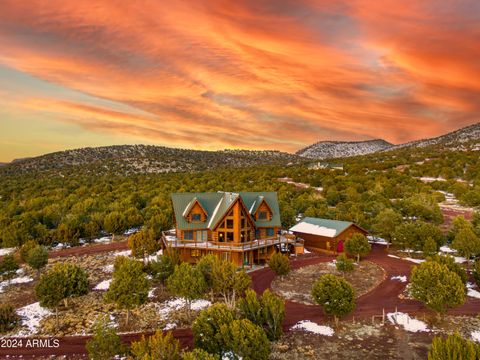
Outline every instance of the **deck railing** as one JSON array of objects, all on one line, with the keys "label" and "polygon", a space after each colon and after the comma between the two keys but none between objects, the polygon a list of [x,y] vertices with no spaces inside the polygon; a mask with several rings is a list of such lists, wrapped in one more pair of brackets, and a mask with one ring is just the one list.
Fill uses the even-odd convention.
[{"label": "deck railing", "polygon": [[239,243],[231,241],[227,242],[210,241],[183,240],[170,233],[162,232],[162,241],[166,247],[187,248],[216,249],[222,249],[234,251],[242,251],[266,247],[272,245],[284,244],[288,245],[297,243],[294,239],[290,239],[282,235],[260,239],[256,239],[252,241]]}]

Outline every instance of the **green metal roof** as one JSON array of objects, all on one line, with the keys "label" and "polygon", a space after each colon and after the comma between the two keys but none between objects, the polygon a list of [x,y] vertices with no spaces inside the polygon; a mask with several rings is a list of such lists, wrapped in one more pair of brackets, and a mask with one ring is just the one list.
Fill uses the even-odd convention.
[{"label": "green metal roof", "polygon": [[[252,218],[257,227],[281,227],[281,222],[277,194],[274,192],[242,192],[238,193],[222,192],[214,193],[174,193],[171,195],[177,226],[180,230],[197,229],[212,229],[226,213],[232,203],[240,197],[248,210],[252,215],[263,199],[264,199],[273,211],[273,215],[271,221],[256,221]],[[208,214],[205,222],[197,223],[190,223],[185,219],[184,215],[194,202],[196,198]]]}]

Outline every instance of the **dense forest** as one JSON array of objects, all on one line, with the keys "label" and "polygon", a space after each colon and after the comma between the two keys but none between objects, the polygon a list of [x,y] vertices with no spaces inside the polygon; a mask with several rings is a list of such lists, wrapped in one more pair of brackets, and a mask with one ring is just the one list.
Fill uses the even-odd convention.
[{"label": "dense forest", "polygon": [[[130,228],[145,226],[155,229],[157,233],[172,226],[172,212],[170,198],[171,192],[242,191],[278,191],[282,221],[285,227],[290,227],[298,216],[314,216],[353,221],[372,231],[381,227],[379,223],[386,218],[399,218],[403,222],[414,221],[437,225],[444,221],[438,203],[445,198],[439,190],[454,193],[465,205],[480,206],[480,166],[478,162],[478,152],[468,151],[439,151],[434,147],[411,150],[406,149],[345,159],[335,159],[345,165],[343,170],[326,169],[316,170],[310,169],[308,164],[294,164],[256,165],[245,167],[223,167],[205,171],[149,174],[139,173],[128,175],[111,170],[94,171],[93,166],[83,164],[65,167],[61,171],[44,169],[21,176],[7,172],[0,175],[0,245],[4,247],[17,246],[31,239],[47,245],[57,242],[76,244],[81,239],[92,239],[105,232],[119,234]],[[293,185],[277,180],[287,176],[298,182],[310,184],[311,188],[298,188]],[[421,176],[440,177],[439,181],[425,183],[420,180]]]}]

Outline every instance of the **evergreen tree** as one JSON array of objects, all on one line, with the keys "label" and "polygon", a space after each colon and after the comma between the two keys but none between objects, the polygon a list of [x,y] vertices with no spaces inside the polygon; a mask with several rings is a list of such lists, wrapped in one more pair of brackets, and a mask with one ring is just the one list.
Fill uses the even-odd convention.
[{"label": "evergreen tree", "polygon": [[392,235],[396,227],[400,225],[403,221],[401,214],[390,208],[386,208],[379,213],[373,220],[372,229],[375,234],[377,234],[384,239],[390,244],[392,240]]},{"label": "evergreen tree", "polygon": [[179,262],[178,254],[174,251],[166,251],[162,256],[158,257],[158,261],[153,261],[149,263],[147,268],[150,273],[155,280],[158,280],[165,284],[167,279],[174,273],[175,267]]},{"label": "evergreen tree", "polygon": [[64,277],[64,293],[64,301],[65,307],[68,307],[68,298],[78,297],[84,295],[88,293],[88,276],[84,269],[74,264],[68,263],[57,263],[52,269],[51,271],[57,271],[62,273]]},{"label": "evergreen tree", "polygon": [[86,346],[90,359],[95,360],[102,360],[113,359],[117,355],[122,355],[126,350],[119,337],[116,333],[114,328],[108,324],[107,317],[103,317],[96,322],[93,328],[93,335],[91,339],[87,341]]},{"label": "evergreen tree", "polygon": [[131,348],[132,360],[181,360],[180,342],[174,338],[170,331],[165,336],[162,331],[158,330],[151,336],[147,337],[143,336],[139,341],[132,342]]},{"label": "evergreen tree", "polygon": [[183,353],[182,356],[182,360],[220,360],[220,358],[218,355],[214,355],[210,354],[204,350],[202,349],[195,349],[192,351]]},{"label": "evergreen tree", "polygon": [[338,318],[347,314],[354,310],[355,306],[355,292],[352,286],[344,278],[329,274],[328,274],[320,277],[314,284],[312,290],[312,296],[315,302],[323,307],[324,312],[328,315],[333,315],[336,323],[338,326]]},{"label": "evergreen tree", "polygon": [[48,262],[48,251],[46,247],[37,245],[39,246],[37,246],[29,250],[27,257],[27,264],[31,267],[39,272],[44,267],[45,267]]},{"label": "evergreen tree", "polygon": [[114,240],[114,236],[118,234],[120,234],[125,230],[127,226],[125,216],[121,213],[117,211],[114,211],[105,216],[104,221],[104,229],[108,232],[112,234],[113,236],[112,240]]},{"label": "evergreen tree", "polygon": [[427,261],[434,261],[443,265],[447,266],[447,268],[451,271],[456,273],[461,279],[463,283],[463,284],[467,284],[468,276],[465,270],[459,263],[455,262],[455,258],[453,256],[449,255],[435,255],[433,256],[429,257],[428,256]]},{"label": "evergreen tree", "polygon": [[356,233],[350,238],[345,241],[345,251],[349,254],[357,256],[357,264],[360,260],[360,255],[367,255],[371,251],[371,247],[369,243],[367,238],[362,234]]},{"label": "evergreen tree", "polygon": [[439,316],[445,312],[449,308],[461,305],[465,299],[465,288],[459,275],[452,271],[446,266],[435,261],[427,261],[413,268],[411,278],[411,288],[410,293],[416,299],[423,302],[428,308],[436,312]]},{"label": "evergreen tree", "polygon": [[474,255],[480,254],[480,239],[471,228],[466,227],[462,227],[458,232],[452,244],[452,247],[457,250],[460,255],[464,256],[467,260],[467,270],[470,266],[470,258]]},{"label": "evergreen tree", "polygon": [[220,335],[224,342],[227,350],[227,352],[223,354],[223,358],[235,360],[245,359],[246,360],[267,360],[270,354],[270,344],[264,330],[247,319],[243,319],[241,320],[235,320],[228,324],[222,325],[220,329]]},{"label": "evergreen tree", "polygon": [[342,272],[353,271],[354,269],[354,265],[353,260],[348,258],[344,253],[343,253],[338,256],[337,256],[335,265],[336,265],[337,270]]},{"label": "evergreen tree", "polygon": [[61,272],[57,271],[49,271],[42,275],[35,289],[36,296],[39,300],[41,306],[44,307],[55,310],[55,319],[56,325],[58,328],[58,307],[64,298],[65,284],[65,277]]},{"label": "evergreen tree", "polygon": [[269,267],[274,271],[277,276],[281,276],[282,277],[290,272],[290,265],[289,261],[288,256],[282,254],[278,252],[275,252],[271,257],[268,263]]},{"label": "evergreen tree", "polygon": [[155,234],[153,230],[143,230],[131,235],[128,240],[128,245],[132,252],[132,256],[139,258],[141,258],[145,261],[146,258],[160,249],[160,242],[156,240]]},{"label": "evergreen tree", "polygon": [[0,307],[0,334],[6,333],[11,330],[15,328],[19,321],[19,317],[16,312],[14,307],[12,305],[8,304],[1,304]]},{"label": "evergreen tree", "polygon": [[480,259],[477,259],[474,264],[474,268],[473,275],[476,282],[479,287],[480,285]]},{"label": "evergreen tree", "polygon": [[28,254],[30,250],[38,246],[39,244],[34,240],[27,240],[20,248],[20,258],[25,262],[27,262]]},{"label": "evergreen tree", "polygon": [[18,264],[13,255],[9,254],[8,254],[6,255],[5,255],[0,263],[0,275],[3,276],[7,276],[7,278],[9,274],[11,274],[19,268]]},{"label": "evergreen tree", "polygon": [[214,291],[222,296],[226,304],[233,309],[235,306],[237,297],[242,296],[251,283],[251,277],[243,270],[237,271],[236,266],[228,261],[220,261],[213,266],[212,277],[212,282]]},{"label": "evergreen tree", "polygon": [[166,284],[168,289],[173,295],[182,297],[186,300],[189,317],[191,314],[191,302],[202,297],[207,289],[207,285],[201,271],[194,266],[187,263],[182,263],[176,266],[174,272],[167,280]]},{"label": "evergreen tree", "polygon": [[118,256],[115,261],[113,276],[109,289],[105,295],[105,299],[108,301],[113,302],[120,308],[125,309],[127,313],[126,323],[128,324],[129,320],[130,311],[134,308],[144,303],[148,297],[149,284],[143,271],[143,267],[141,263],[135,260],[126,258],[128,257]]},{"label": "evergreen tree", "polygon": [[457,332],[444,338],[439,336],[434,337],[428,356],[428,360],[475,360],[480,359],[480,345],[473,341],[462,338]]},{"label": "evergreen tree", "polygon": [[223,325],[227,325],[234,321],[235,317],[234,311],[230,309],[224,304],[216,303],[206,309],[202,310],[198,316],[194,321],[192,327],[195,347],[202,349],[212,354],[222,355],[226,350],[226,346],[224,340],[220,335],[220,329]]},{"label": "evergreen tree", "polygon": [[432,256],[436,254],[438,250],[437,248],[437,244],[436,243],[432,237],[428,237],[425,242],[423,248],[423,254],[425,257],[430,256]]}]

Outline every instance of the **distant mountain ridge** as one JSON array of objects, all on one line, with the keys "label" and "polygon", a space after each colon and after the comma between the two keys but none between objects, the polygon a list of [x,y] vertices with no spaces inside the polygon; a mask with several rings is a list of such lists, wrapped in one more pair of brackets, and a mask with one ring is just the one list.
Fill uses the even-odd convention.
[{"label": "distant mountain ridge", "polygon": [[375,140],[359,141],[321,141],[311,145],[296,152],[297,155],[308,158],[322,159],[348,157],[368,154],[392,148],[394,145],[382,139],[373,139]]},{"label": "distant mountain ridge", "polygon": [[243,167],[257,165],[285,165],[305,161],[301,157],[284,152],[267,150],[261,151],[237,150],[206,151],[172,148],[149,145],[116,145],[93,148],[89,147],[52,153],[36,157],[17,160],[0,167],[0,174],[20,174],[53,170],[62,171],[60,170],[81,167],[90,173],[110,173],[123,174],[146,173],[159,173],[193,171],[201,171],[221,167]]},{"label": "distant mountain ridge", "polygon": [[[321,141],[306,147],[296,152],[297,155],[307,158],[323,159],[349,157],[369,154],[383,151],[387,151],[405,148],[417,148],[438,145],[451,147],[453,149],[465,150],[467,144],[473,145],[480,142],[480,122],[434,138],[423,139],[402,144],[394,145],[382,139],[369,140],[365,141]],[[477,149],[477,147],[472,147],[472,149]]]}]

